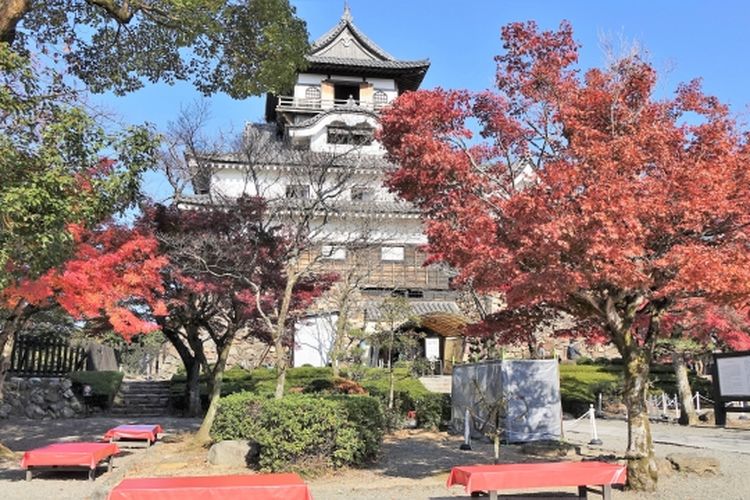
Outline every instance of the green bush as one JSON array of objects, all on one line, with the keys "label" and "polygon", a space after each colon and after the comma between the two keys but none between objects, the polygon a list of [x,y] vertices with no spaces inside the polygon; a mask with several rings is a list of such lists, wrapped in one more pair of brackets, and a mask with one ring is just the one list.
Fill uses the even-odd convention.
[{"label": "green bush", "polygon": [[79,371],[70,373],[69,377],[73,385],[73,390],[79,394],[83,394],[83,386],[87,385],[91,387],[91,395],[88,403],[105,408],[111,407],[112,402],[120,387],[124,374],[118,371]]},{"label": "green bush", "polygon": [[123,372],[115,371],[79,371],[70,373],[69,377],[74,385],[82,387],[85,385],[90,385],[93,396],[104,396],[113,397],[118,391],[124,376]]},{"label": "green bush", "polygon": [[[389,426],[398,426],[397,420],[404,417],[408,411],[415,410],[417,415],[417,426],[425,428],[439,428],[443,422],[450,419],[450,396],[445,394],[432,393],[428,391],[419,380],[411,377],[407,369],[395,369],[394,400],[394,407],[395,415],[390,416]],[[389,388],[389,382],[388,373],[384,370],[373,370],[368,371],[365,376],[362,385],[371,395],[377,397],[385,407],[387,407]]]},{"label": "green bush", "polygon": [[384,430],[383,417],[378,402],[367,396],[344,396],[318,397],[307,395],[289,395],[280,400],[270,399],[253,393],[241,392],[222,398],[212,430],[212,435],[215,440],[234,439],[245,439],[257,442],[260,448],[258,466],[265,471],[291,470],[311,473],[322,468],[361,464],[377,454]]},{"label": "green bush", "polygon": [[314,379],[305,385],[303,392],[306,393],[312,393],[331,392],[334,387],[333,380],[329,379]]}]

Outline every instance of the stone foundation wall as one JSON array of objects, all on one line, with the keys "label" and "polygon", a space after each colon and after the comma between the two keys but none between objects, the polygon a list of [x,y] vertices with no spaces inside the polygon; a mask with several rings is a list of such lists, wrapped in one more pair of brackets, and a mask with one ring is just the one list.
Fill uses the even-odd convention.
[{"label": "stone foundation wall", "polygon": [[72,381],[67,378],[28,378],[10,377],[5,383],[3,398],[0,402],[0,418],[7,418],[11,416],[23,416],[34,419],[72,418],[84,412],[84,407],[72,390]]}]

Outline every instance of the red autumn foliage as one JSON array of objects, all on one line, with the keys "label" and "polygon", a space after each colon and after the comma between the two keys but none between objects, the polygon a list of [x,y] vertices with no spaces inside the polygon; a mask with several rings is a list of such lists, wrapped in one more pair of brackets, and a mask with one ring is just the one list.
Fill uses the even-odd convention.
[{"label": "red autumn foliage", "polygon": [[[57,304],[76,320],[93,320],[104,323],[126,339],[138,334],[155,330],[159,327],[150,319],[151,315],[166,314],[166,306],[161,297],[163,289],[160,273],[168,260],[158,252],[158,243],[154,238],[117,225],[108,225],[99,229],[87,231],[78,226],[70,226],[70,232],[74,239],[75,251],[73,256],[60,267],[49,271],[35,280],[24,280],[3,290],[0,296],[5,304],[12,308],[23,299],[35,308],[45,308]],[[145,309],[136,305],[145,307],[151,314],[138,314]]]},{"label": "red autumn foliage", "polygon": [[670,309],[691,298],[743,310],[750,299],[750,148],[747,134],[718,99],[703,93],[697,80],[679,87],[672,98],[655,97],[657,71],[638,55],[628,55],[606,66],[581,72],[576,66],[578,47],[566,22],[555,32],[542,32],[531,22],[512,24],[502,29],[505,52],[497,58],[496,90],[477,93],[437,89],[403,94],[382,116],[381,140],[398,167],[387,179],[391,189],[420,208],[425,217],[431,260],[446,262],[459,271],[458,282],[469,281],[481,292],[503,292],[514,315],[541,306],[568,312],[589,335],[601,335],[615,344],[625,360],[625,401],[629,408],[629,449],[635,452],[628,475],[631,487],[653,489],[656,471],[645,405],[646,380],[656,341],[665,332],[662,323]]},{"label": "red autumn foliage", "polygon": [[[383,115],[382,141],[400,167],[387,180],[392,189],[421,208],[426,217],[432,259],[448,262],[482,291],[505,291],[510,308],[548,304],[569,308],[589,299],[580,292],[626,294],[639,311],[653,301],[699,296],[718,303],[743,304],[750,298],[750,254],[748,250],[750,215],[750,172],[747,140],[727,110],[717,99],[703,94],[697,81],[679,87],[673,100],[653,98],[657,72],[639,57],[626,58],[605,69],[591,69],[582,76],[571,66],[578,59],[570,27],[565,23],[558,32],[538,32],[533,23],[513,24],[503,30],[506,53],[498,58],[497,91],[474,94],[464,91],[423,91],[405,94]],[[481,141],[475,141],[468,120],[479,120]]]}]

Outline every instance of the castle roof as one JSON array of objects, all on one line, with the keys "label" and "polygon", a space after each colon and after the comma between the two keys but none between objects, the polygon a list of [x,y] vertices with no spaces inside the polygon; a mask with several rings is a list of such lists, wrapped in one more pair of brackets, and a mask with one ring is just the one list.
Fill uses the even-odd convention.
[{"label": "castle roof", "polygon": [[396,59],[372,41],[355,25],[350,11],[347,5],[341,18],[337,24],[313,43],[310,52],[306,57],[309,65],[307,71],[318,73],[390,77],[396,79],[400,90],[417,90],[430,64],[428,59],[411,61]]}]

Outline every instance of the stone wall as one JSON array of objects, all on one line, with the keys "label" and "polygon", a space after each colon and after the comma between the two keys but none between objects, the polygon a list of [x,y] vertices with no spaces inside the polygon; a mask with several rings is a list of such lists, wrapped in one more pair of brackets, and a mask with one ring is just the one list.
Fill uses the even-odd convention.
[{"label": "stone wall", "polygon": [[84,407],[73,392],[71,379],[65,378],[26,378],[12,377],[5,382],[3,399],[0,403],[0,418],[7,418],[11,416],[23,416],[34,419],[72,418],[84,412]]}]

